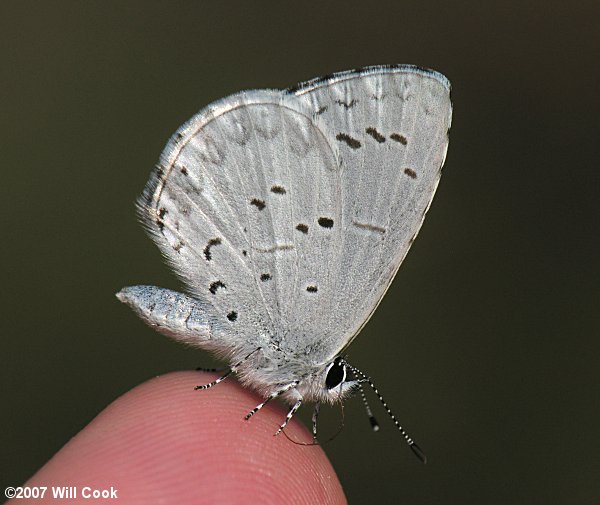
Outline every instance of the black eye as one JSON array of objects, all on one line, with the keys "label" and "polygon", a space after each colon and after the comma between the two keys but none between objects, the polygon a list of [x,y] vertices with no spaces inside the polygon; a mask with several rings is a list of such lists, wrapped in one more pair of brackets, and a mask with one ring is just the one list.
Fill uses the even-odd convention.
[{"label": "black eye", "polygon": [[346,376],[346,369],[341,358],[336,358],[336,359],[329,369],[326,377],[325,384],[327,389],[331,389],[337,386],[345,380]]}]

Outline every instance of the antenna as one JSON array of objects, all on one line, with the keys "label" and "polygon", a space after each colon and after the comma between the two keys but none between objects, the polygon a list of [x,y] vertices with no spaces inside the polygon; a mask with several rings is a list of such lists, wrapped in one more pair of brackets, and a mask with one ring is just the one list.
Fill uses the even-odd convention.
[{"label": "antenna", "polygon": [[359,382],[358,386],[362,400],[364,405],[372,428],[374,432],[379,431],[380,427],[372,412],[367,400],[364,390],[362,386],[362,382]]},{"label": "antenna", "polygon": [[[360,382],[364,382],[368,383],[382,404],[384,408],[396,426],[399,430],[412,451],[425,465],[427,461],[427,458],[422,450],[408,434],[400,424],[370,378],[358,369],[346,363],[346,366],[359,377]],[[366,404],[366,399],[361,387],[361,391]],[[370,410],[367,404],[367,413],[368,415]],[[371,425],[374,419],[371,413]]]}]

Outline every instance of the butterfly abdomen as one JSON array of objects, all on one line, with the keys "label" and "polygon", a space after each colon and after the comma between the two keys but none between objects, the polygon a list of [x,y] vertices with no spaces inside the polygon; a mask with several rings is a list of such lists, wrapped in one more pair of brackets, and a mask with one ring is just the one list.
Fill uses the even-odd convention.
[{"label": "butterfly abdomen", "polygon": [[218,328],[206,318],[206,311],[203,310],[201,302],[184,294],[155,286],[131,286],[123,289],[116,295],[118,299],[132,308],[144,322],[158,331],[178,341],[200,347],[208,348],[214,339],[218,337]]}]

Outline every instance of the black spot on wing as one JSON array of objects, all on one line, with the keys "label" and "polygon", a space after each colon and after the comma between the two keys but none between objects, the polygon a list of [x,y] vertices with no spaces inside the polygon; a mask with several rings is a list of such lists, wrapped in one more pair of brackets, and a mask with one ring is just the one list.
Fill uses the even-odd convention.
[{"label": "black spot on wing", "polygon": [[234,321],[237,319],[238,315],[236,311],[232,311],[228,313],[227,316],[228,319],[233,322]]},{"label": "black spot on wing", "polygon": [[219,281],[215,281],[210,284],[209,290],[211,294],[215,295],[218,289],[221,288],[226,288],[226,286],[223,282]]},{"label": "black spot on wing", "polygon": [[315,112],[315,115],[320,115],[327,111],[328,107],[326,106],[324,106],[320,108]]},{"label": "black spot on wing", "polygon": [[351,108],[355,106],[358,102],[358,100],[354,99],[352,99],[349,103],[338,99],[335,103],[336,103],[341,106],[343,106],[346,110]]},{"label": "black spot on wing", "polygon": [[390,138],[395,141],[398,142],[403,145],[407,145],[407,140],[404,136],[397,133],[394,133],[390,135]]},{"label": "black spot on wing", "polygon": [[312,285],[308,285],[310,286],[307,286],[306,291],[310,293],[316,293],[318,290],[317,286]]},{"label": "black spot on wing", "polygon": [[387,230],[383,227],[367,223],[363,223],[356,221],[353,220],[352,223],[355,226],[360,229],[378,233],[380,234],[384,234]]},{"label": "black spot on wing", "polygon": [[309,233],[308,232],[308,226],[305,224],[299,223],[296,227],[297,230],[305,234]]},{"label": "black spot on wing", "polygon": [[185,176],[189,175],[188,174],[188,171],[186,167],[184,166],[183,165],[180,169],[181,174]]},{"label": "black spot on wing", "polygon": [[156,223],[161,231],[164,229],[164,218],[168,211],[164,207],[159,209],[158,216],[158,220],[157,218]]},{"label": "black spot on wing", "polygon": [[332,219],[324,217],[320,217],[318,220],[318,223],[321,227],[326,228],[332,228],[334,223],[334,222]]},{"label": "black spot on wing", "polygon": [[277,194],[286,194],[286,190],[283,186],[277,185],[273,185],[271,188],[271,192]]},{"label": "black spot on wing", "polygon": [[369,127],[365,129],[366,133],[373,137],[378,143],[382,143],[386,140],[384,136],[380,133],[378,132],[376,128],[372,127]]},{"label": "black spot on wing", "polygon": [[361,142],[356,139],[344,133],[338,133],[336,137],[336,140],[346,143],[347,145],[353,149],[357,149],[361,147]]},{"label": "black spot on wing", "polygon": [[416,179],[417,175],[417,174],[413,169],[409,168],[405,168],[404,171],[404,173],[413,179]]},{"label": "black spot on wing", "polygon": [[251,205],[253,205],[258,208],[258,210],[262,211],[266,206],[265,202],[262,200],[255,198],[253,198],[250,202]]},{"label": "black spot on wing", "polygon": [[260,280],[264,282],[265,282],[272,279],[272,276],[268,273],[263,273],[262,275],[261,273]]},{"label": "black spot on wing", "polygon": [[216,237],[218,238],[213,238],[208,241],[208,243],[204,249],[204,253],[205,259],[210,262],[212,258],[211,249],[213,246],[221,244],[221,238]]}]

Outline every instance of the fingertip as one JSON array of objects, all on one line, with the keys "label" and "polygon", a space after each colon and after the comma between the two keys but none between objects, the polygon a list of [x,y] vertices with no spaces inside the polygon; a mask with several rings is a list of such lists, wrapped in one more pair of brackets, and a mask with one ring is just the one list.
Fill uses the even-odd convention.
[{"label": "fingertip", "polygon": [[[284,436],[274,436],[287,411],[273,401],[248,421],[244,421],[244,415],[262,400],[230,378],[210,389],[195,391],[194,387],[214,380],[215,375],[201,372],[177,372],[155,378],[133,389],[115,401],[74,438],[32,478],[30,482],[52,481],[65,483],[65,474],[75,486],[93,483],[120,488],[119,497],[128,503],[145,503],[162,500],[178,503],[195,503],[200,492],[207,502],[221,501],[275,503],[345,503],[343,492],[333,469],[321,447],[294,444]],[[300,421],[293,419],[285,429],[289,439],[303,443],[312,443],[312,437]]]}]

